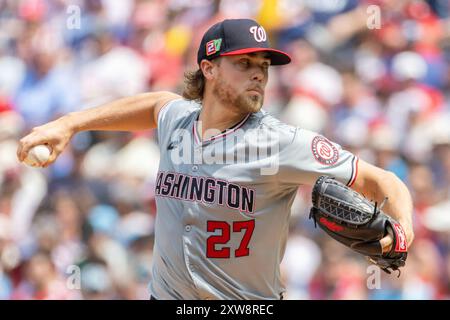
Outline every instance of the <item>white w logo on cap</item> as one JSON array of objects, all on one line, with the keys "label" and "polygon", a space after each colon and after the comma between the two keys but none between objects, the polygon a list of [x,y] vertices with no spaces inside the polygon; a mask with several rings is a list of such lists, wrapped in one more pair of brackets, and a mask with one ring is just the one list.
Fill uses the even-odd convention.
[{"label": "white w logo on cap", "polygon": [[262,42],[266,41],[267,38],[266,33],[263,27],[259,26],[251,26],[249,30],[253,35],[256,41],[258,42]]}]

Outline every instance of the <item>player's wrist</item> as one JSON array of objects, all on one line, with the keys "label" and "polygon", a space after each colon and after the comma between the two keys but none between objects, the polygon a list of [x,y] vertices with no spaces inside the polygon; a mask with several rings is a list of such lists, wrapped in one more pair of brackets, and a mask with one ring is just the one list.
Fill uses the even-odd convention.
[{"label": "player's wrist", "polygon": [[76,112],[72,112],[64,116],[59,119],[61,124],[66,132],[71,136],[72,136],[80,131],[82,131]]},{"label": "player's wrist", "polygon": [[392,250],[393,242],[393,236],[391,232],[389,232],[389,234],[380,240],[380,244],[382,248],[382,253],[384,254],[389,252]]},{"label": "player's wrist", "polygon": [[405,233],[407,239],[408,247],[411,245],[414,239],[414,233],[412,223],[411,221],[403,219],[399,219],[399,221],[398,221],[402,227]]}]

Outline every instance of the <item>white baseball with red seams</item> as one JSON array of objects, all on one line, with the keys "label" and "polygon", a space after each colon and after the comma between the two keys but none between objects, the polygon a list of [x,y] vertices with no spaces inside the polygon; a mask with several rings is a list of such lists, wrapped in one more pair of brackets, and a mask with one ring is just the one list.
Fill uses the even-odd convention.
[{"label": "white baseball with red seams", "polygon": [[50,158],[51,150],[47,145],[37,145],[29,150],[29,151],[26,158],[25,158],[23,162],[28,165],[33,167],[40,166],[44,165],[49,159]]}]

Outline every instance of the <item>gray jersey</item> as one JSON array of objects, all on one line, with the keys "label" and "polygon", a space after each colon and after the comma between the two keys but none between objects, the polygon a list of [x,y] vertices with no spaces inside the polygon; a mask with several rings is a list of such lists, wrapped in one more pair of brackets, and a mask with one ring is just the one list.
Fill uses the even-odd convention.
[{"label": "gray jersey", "polygon": [[286,125],[263,110],[249,115],[232,128],[201,142],[196,127],[201,105],[181,99],[169,102],[159,113],[157,129],[161,156],[155,191],[157,208],[152,276],[150,287],[151,294],[158,299],[279,299],[284,291],[280,276],[280,264],[284,254],[288,233],[290,210],[299,185],[312,185],[321,174],[330,175],[347,184],[352,184],[356,177],[357,157],[317,133]]}]

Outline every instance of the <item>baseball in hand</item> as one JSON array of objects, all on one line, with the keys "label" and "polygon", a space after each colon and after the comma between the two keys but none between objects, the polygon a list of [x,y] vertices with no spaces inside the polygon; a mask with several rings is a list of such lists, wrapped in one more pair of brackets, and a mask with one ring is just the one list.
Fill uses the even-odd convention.
[{"label": "baseball in hand", "polygon": [[26,158],[24,159],[24,163],[27,163],[26,164],[34,167],[39,166],[37,167],[44,165],[48,160],[50,156],[51,152],[51,150],[49,146],[45,145],[37,145],[29,150],[29,151]]}]

